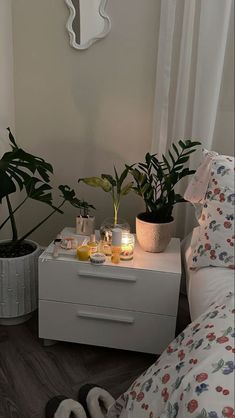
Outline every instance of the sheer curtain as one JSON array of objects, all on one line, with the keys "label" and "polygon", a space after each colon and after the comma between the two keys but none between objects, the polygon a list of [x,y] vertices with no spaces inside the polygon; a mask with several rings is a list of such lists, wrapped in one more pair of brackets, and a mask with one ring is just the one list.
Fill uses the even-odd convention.
[{"label": "sheer curtain", "polygon": [[[183,139],[191,138],[195,140],[200,140],[207,149],[212,149],[215,136],[215,130],[220,100],[222,83],[225,76],[225,56],[232,53],[231,43],[233,28],[233,0],[162,0],[158,46],[153,130],[152,151],[160,156],[168,149],[171,143]],[[176,235],[183,237],[192,227],[192,211],[187,205],[177,205],[174,214],[177,220],[176,229]],[[190,163],[191,167],[196,167],[200,159],[200,152],[192,156]],[[229,141],[229,146],[225,149],[232,149],[232,124],[229,138],[220,138],[224,141]],[[182,194],[187,182],[179,186]],[[229,50],[228,49],[228,39],[230,39]]]}]

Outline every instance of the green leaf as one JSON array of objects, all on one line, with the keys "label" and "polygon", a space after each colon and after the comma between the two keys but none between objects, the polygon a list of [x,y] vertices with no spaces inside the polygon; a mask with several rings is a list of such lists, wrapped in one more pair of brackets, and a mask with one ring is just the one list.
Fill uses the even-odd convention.
[{"label": "green leaf", "polygon": [[74,189],[72,189],[67,185],[61,185],[57,188],[62,192],[62,195],[63,199],[70,203],[73,206],[80,209],[81,208],[90,208],[94,209],[96,208],[92,205],[89,205],[88,203],[84,201],[80,201],[76,196]]},{"label": "green leaf", "polygon": [[194,147],[202,144],[200,143],[202,142],[197,141],[185,140],[185,147],[188,148]]},{"label": "green leaf", "polygon": [[191,175],[195,173],[195,170],[191,170],[187,168],[186,168],[182,170],[180,174],[179,172],[179,179],[183,179],[181,178]]},{"label": "green leaf", "polygon": [[151,162],[152,157],[151,157],[150,153],[147,153],[145,157],[146,163],[148,168],[149,166],[150,168]]},{"label": "green leaf", "polygon": [[165,156],[163,155],[162,154],[162,158],[168,169],[170,172],[171,168],[170,165],[167,160]]},{"label": "green leaf", "polygon": [[[144,187],[141,187],[141,191],[143,195],[145,194],[150,190],[151,186],[151,185],[147,183],[142,186]],[[150,197],[149,195],[148,198]]]},{"label": "green leaf", "polygon": [[34,177],[28,176],[28,181],[25,181],[25,186],[26,192],[29,198],[45,203],[54,208],[53,204],[52,203],[52,194],[47,192],[52,189],[52,187],[46,183],[44,183],[39,179]]},{"label": "green leaf", "polygon": [[186,147],[183,141],[180,140],[179,143],[180,147],[184,150]]},{"label": "green leaf", "polygon": [[189,159],[189,157],[187,156],[182,156],[178,159],[177,164],[182,164],[188,161]]},{"label": "green leaf", "polygon": [[141,172],[137,169],[135,168],[131,170],[131,173],[138,184],[139,180],[140,182],[141,176]]},{"label": "green leaf", "polygon": [[16,191],[16,187],[14,183],[10,177],[4,172],[1,169],[0,171],[0,203],[1,203],[3,198],[10,194],[15,192]]},{"label": "green leaf", "polygon": [[8,136],[9,134],[9,139],[13,147],[11,148],[18,148],[18,147],[16,143],[15,139],[9,127],[7,129],[9,133]]},{"label": "green leaf", "polygon": [[114,167],[115,176],[117,184],[118,186],[119,183],[119,179],[117,171],[115,165]]},{"label": "green leaf", "polygon": [[174,168],[175,171],[179,171],[183,169],[183,165],[176,165]]},{"label": "green leaf", "polygon": [[128,174],[129,170],[128,168],[125,168],[123,172],[121,174],[119,180],[120,187],[121,187]]},{"label": "green leaf", "polygon": [[180,153],[179,153],[178,149],[174,143],[173,142],[172,146],[174,150],[178,157],[179,157]]},{"label": "green leaf", "polygon": [[128,183],[122,188],[120,192],[121,196],[125,196],[126,195],[132,190],[133,182],[130,182]]},{"label": "green leaf", "polygon": [[11,178],[14,178],[17,182],[19,186],[20,190],[22,190],[24,185],[22,179],[16,174],[15,170],[13,170],[9,168],[8,169],[8,173],[10,173]]},{"label": "green leaf", "polygon": [[112,188],[111,184],[110,183],[107,179],[108,178],[101,179],[103,178],[97,177],[88,177],[86,178],[82,178],[77,181],[79,182],[83,181],[82,182],[92,187],[101,187],[105,192],[109,192]]},{"label": "green leaf", "polygon": [[148,173],[147,166],[147,165],[143,163],[139,163],[138,165],[140,169],[141,167],[141,171],[142,170],[146,173]]},{"label": "green leaf", "polygon": [[110,175],[106,174],[102,174],[101,177],[104,179],[105,178],[109,181],[111,185],[115,187],[117,183],[116,182],[114,178]]},{"label": "green leaf", "polygon": [[173,166],[176,162],[171,152],[170,153],[170,149],[168,152],[173,164]]}]

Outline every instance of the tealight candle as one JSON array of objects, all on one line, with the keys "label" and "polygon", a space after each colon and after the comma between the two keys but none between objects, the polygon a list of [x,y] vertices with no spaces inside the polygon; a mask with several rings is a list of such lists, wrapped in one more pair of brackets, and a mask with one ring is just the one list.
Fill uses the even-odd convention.
[{"label": "tealight candle", "polygon": [[134,251],[135,240],[134,235],[129,233],[130,232],[125,232],[121,234],[123,235],[122,236],[121,252],[120,259],[123,260],[131,260],[133,259]]},{"label": "tealight candle", "polygon": [[90,247],[86,245],[82,245],[77,248],[77,255],[79,259],[79,260],[84,261],[88,261],[90,257]]}]

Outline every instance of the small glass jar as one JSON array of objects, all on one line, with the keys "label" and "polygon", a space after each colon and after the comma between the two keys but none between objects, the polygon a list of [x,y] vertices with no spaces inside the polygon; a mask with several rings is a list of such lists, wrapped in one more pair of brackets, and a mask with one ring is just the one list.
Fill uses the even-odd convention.
[{"label": "small glass jar", "polygon": [[134,235],[128,232],[124,232],[122,233],[122,237],[121,252],[120,259],[124,261],[132,260],[134,255],[134,251],[135,239]]},{"label": "small glass jar", "polygon": [[112,231],[114,228],[118,228],[122,230],[123,234],[125,232],[129,232],[130,230],[130,225],[124,220],[120,218],[116,224],[115,225],[114,218],[106,218],[101,225],[100,230],[100,237],[102,245],[102,252],[107,256],[111,256],[111,247],[112,235]]}]

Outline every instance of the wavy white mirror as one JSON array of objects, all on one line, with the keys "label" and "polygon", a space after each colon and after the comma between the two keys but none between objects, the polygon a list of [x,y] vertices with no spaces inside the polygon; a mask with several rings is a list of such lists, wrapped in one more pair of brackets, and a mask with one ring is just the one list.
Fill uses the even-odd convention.
[{"label": "wavy white mirror", "polygon": [[70,12],[69,18],[66,26],[68,30],[70,39],[70,43],[74,48],[79,49],[86,49],[96,41],[106,36],[110,30],[111,26],[110,18],[108,16],[105,11],[105,9],[108,0],[65,0],[65,2],[69,8]]}]

